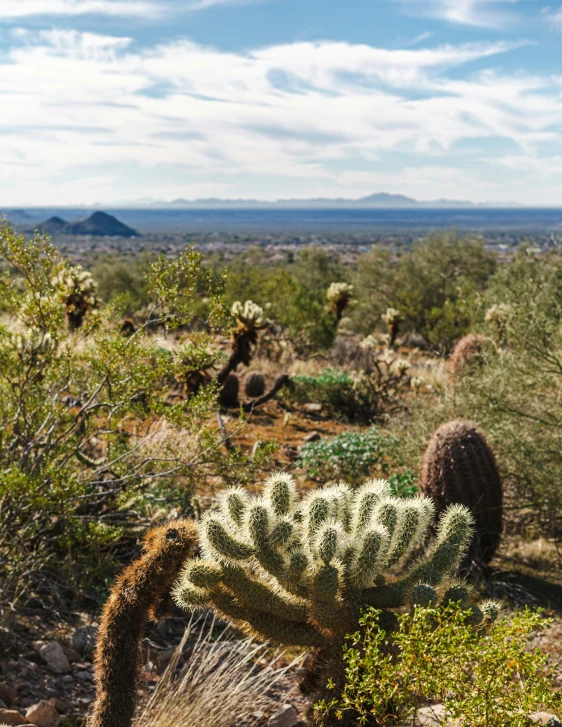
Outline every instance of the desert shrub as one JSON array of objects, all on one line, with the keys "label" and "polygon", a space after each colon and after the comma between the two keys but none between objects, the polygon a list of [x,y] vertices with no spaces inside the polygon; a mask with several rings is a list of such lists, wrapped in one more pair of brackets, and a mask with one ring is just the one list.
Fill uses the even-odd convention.
[{"label": "desert shrub", "polygon": [[315,375],[298,375],[291,377],[292,386],[288,396],[294,402],[303,404],[309,402],[321,404],[334,417],[353,416],[355,398],[354,393],[354,380],[350,373],[337,369],[327,369]]},{"label": "desert shrub", "polygon": [[532,634],[545,628],[550,623],[538,614],[527,610],[478,628],[472,626],[470,613],[455,602],[444,606],[416,606],[413,612],[399,615],[397,629],[388,632],[380,621],[381,612],[369,608],[360,619],[360,629],[351,636],[344,648],[345,686],[340,697],[319,703],[316,708],[321,712],[330,711],[341,717],[350,713],[356,717],[358,724],[406,724],[414,724],[416,709],[432,702],[443,703],[447,715],[439,725],[453,721],[473,727],[525,727],[529,724],[528,715],[545,707],[550,711],[562,710],[562,696],[553,687],[553,670],[549,669],[545,653],[527,648]]},{"label": "desert shrub", "polygon": [[145,253],[128,261],[106,259],[98,263],[92,270],[92,274],[98,285],[98,294],[105,303],[113,302],[117,299],[124,315],[132,315],[150,303],[149,290],[146,277],[150,270],[150,266],[155,260],[155,256]]},{"label": "desert shrub", "polygon": [[562,468],[562,416],[559,409],[562,392],[562,266],[555,260],[539,260],[521,253],[515,261],[498,274],[489,295],[482,303],[483,310],[489,310],[490,304],[499,303],[508,314],[502,317],[502,337],[506,342],[495,356],[487,358],[479,376],[462,376],[449,395],[448,406],[477,422],[487,434],[496,454],[505,482],[510,508],[532,508],[541,523],[553,535],[562,535],[562,485],[559,474]]},{"label": "desert shrub", "polygon": [[[0,577],[4,587],[3,599],[32,598],[37,605],[57,596],[71,598],[79,590],[82,596],[95,597],[101,580],[111,572],[121,541],[129,551],[136,527],[165,507],[188,510],[195,485],[224,478],[244,479],[254,465],[235,449],[224,455],[221,433],[208,423],[216,408],[217,387],[205,387],[189,400],[174,404],[168,402],[169,383],[183,372],[182,351],[178,356],[160,348],[157,340],[139,329],[135,335],[124,338],[110,308],[91,310],[78,330],[70,330],[63,321],[67,299],[61,295],[57,281],[73,271],[44,237],[27,242],[14,234],[6,223],[0,226],[0,258],[5,272],[0,279],[0,296],[6,304],[0,334]],[[209,326],[223,318],[222,280],[203,267],[200,255],[189,250],[176,260],[155,260],[148,282],[154,306],[164,327],[189,323],[204,295]],[[208,362],[212,340],[204,334],[192,336],[190,355],[192,363],[202,366]]]},{"label": "desert shrub", "polygon": [[380,318],[390,306],[402,314],[404,332],[417,331],[436,348],[445,352],[452,348],[455,342],[470,331],[476,294],[485,290],[496,266],[494,254],[485,250],[483,242],[451,233],[432,236],[414,245],[413,250],[393,257],[390,252],[375,249],[359,258],[353,282],[357,293],[357,303],[353,319],[358,330],[368,333],[380,326]]},{"label": "desert shrub", "polygon": [[327,369],[315,375],[291,376],[292,386],[287,395],[290,400],[297,403],[311,402],[320,404],[333,418],[366,424],[383,419],[403,406],[402,396],[406,391],[410,391],[409,380],[406,375],[409,367],[407,362],[391,356],[388,352],[382,355],[369,352],[366,345],[364,352],[365,361],[362,370],[350,372],[339,369]]},{"label": "desert shrub", "polygon": [[396,449],[397,439],[380,431],[376,426],[364,431],[348,431],[336,436],[303,445],[296,465],[305,469],[309,477],[316,479],[342,479],[351,483],[357,483],[368,477],[379,477],[387,474],[390,467],[392,452]]}]

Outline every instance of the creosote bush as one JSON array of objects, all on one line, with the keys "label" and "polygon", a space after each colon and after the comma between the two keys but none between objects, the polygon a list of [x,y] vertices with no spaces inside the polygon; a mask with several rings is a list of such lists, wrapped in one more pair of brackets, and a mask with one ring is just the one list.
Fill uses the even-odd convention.
[{"label": "creosote bush", "polygon": [[553,673],[543,652],[528,649],[528,642],[533,633],[544,629],[551,622],[528,610],[494,621],[485,619],[479,626],[474,627],[472,611],[454,599],[445,600],[438,604],[418,605],[412,610],[398,616],[396,629],[388,631],[381,610],[366,609],[360,620],[360,629],[350,636],[344,647],[345,686],[341,694],[318,703],[316,709],[321,714],[334,714],[336,719],[348,716],[358,725],[383,725],[414,724],[416,710],[430,703],[444,704],[447,723],[475,727],[528,727],[530,714],[540,710],[561,713],[562,697],[554,688]]},{"label": "creosote bush", "polygon": [[[268,479],[262,496],[251,498],[240,488],[231,488],[222,495],[220,511],[206,513],[199,527],[203,558],[188,562],[173,594],[178,604],[189,609],[209,606],[235,623],[241,630],[263,641],[315,649],[315,656],[300,687],[313,701],[325,695],[329,675],[343,689],[342,648],[346,634],[356,629],[361,608],[371,605],[384,610],[389,624],[395,621],[394,609],[435,600],[441,588],[441,597],[447,598],[447,579],[453,574],[463,556],[472,533],[472,516],[463,506],[452,506],[442,515],[434,544],[411,561],[411,554],[423,544],[433,515],[433,504],[425,498],[399,499],[391,496],[389,484],[382,480],[369,481],[355,491],[343,484],[327,486],[298,500],[294,481],[288,474],[276,473]],[[473,607],[476,621],[495,615],[495,606]],[[467,598],[465,587],[453,586],[453,591]],[[332,724],[322,717],[316,724]]]}]

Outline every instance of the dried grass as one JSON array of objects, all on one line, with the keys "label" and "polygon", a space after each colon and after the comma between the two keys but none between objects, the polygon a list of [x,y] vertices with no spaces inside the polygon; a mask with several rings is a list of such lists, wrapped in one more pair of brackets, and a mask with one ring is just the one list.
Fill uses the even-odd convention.
[{"label": "dried grass", "polygon": [[[134,722],[135,727],[251,727],[258,724],[264,713],[274,711],[282,704],[286,695],[280,683],[301,662],[301,656],[289,663],[280,659],[280,652],[271,653],[267,646],[257,644],[250,639],[237,640],[237,635],[230,627],[218,626],[214,620],[209,624],[191,621],[170,663],[149,699]],[[178,668],[182,657],[190,652],[185,666]],[[195,637],[196,641],[191,650],[188,646]]]}]

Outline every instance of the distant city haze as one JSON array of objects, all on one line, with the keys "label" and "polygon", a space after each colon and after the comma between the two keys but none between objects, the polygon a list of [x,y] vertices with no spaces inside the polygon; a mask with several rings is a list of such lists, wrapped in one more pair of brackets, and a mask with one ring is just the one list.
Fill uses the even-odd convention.
[{"label": "distant city haze", "polygon": [[5,208],[90,206],[96,208],[204,205],[210,207],[235,199],[238,206],[283,200],[282,204],[316,206],[354,204],[388,207],[489,205],[558,207],[562,205],[562,70],[559,52],[562,36],[562,5],[526,0],[298,0],[0,0],[0,204]]}]

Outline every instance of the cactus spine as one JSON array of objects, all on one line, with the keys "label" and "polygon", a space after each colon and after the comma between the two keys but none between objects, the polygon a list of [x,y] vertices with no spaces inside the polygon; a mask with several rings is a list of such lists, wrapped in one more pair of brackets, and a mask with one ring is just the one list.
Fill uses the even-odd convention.
[{"label": "cactus spine", "polygon": [[342,673],[342,645],[346,634],[357,628],[361,608],[369,605],[386,610],[410,605],[416,598],[438,600],[438,588],[456,570],[472,534],[472,516],[461,504],[449,508],[441,517],[435,541],[423,556],[412,559],[412,552],[423,544],[434,511],[431,501],[422,497],[405,500],[392,498],[388,484],[381,480],[369,481],[356,491],[342,484],[328,486],[299,500],[292,476],[276,472],[266,482],[262,497],[250,497],[238,487],[224,492],[219,510],[206,514],[199,526],[202,558],[188,563],[174,589],[174,597],[178,605],[188,608],[210,607],[234,622],[243,631],[258,639],[285,645],[319,649],[311,671],[304,679],[303,688],[308,690],[314,701],[322,695],[328,676]]},{"label": "cactus spine", "polygon": [[499,545],[502,531],[502,507],[503,495],[501,479],[493,453],[484,436],[471,421],[456,420],[443,425],[436,431],[427,448],[423,462],[421,488],[424,494],[432,498],[439,514],[452,504],[462,504],[470,510],[475,520],[475,531],[464,567],[469,567],[471,563],[481,567],[492,559]]},{"label": "cactus spine", "polygon": [[470,373],[485,363],[486,357],[496,351],[495,346],[492,340],[485,336],[477,334],[468,334],[458,341],[451,356],[451,372],[455,377],[462,373]]},{"label": "cactus spine", "polygon": [[260,372],[254,371],[250,371],[245,375],[244,383],[245,393],[247,397],[254,399],[262,396],[265,392],[266,388],[264,376]]},{"label": "cactus spine", "polygon": [[104,607],[96,650],[96,672],[97,692],[90,727],[130,727],[135,709],[139,664],[139,645],[147,618],[157,619],[164,615],[170,598],[170,589],[186,559],[193,553],[197,540],[197,529],[195,523],[187,520],[178,520],[152,530],[146,536],[142,556],[126,568],[113,587],[109,598]]}]

